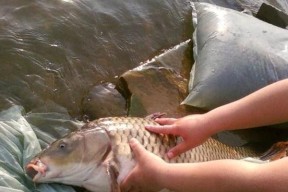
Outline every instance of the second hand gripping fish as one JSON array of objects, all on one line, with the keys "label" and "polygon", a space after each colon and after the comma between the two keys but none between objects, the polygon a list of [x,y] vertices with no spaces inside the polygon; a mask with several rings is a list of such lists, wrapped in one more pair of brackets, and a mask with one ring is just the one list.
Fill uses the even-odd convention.
[{"label": "second hand gripping fish", "polygon": [[167,162],[176,163],[187,163],[200,162],[221,159],[240,159],[246,157],[253,157],[257,155],[249,148],[231,147],[221,143],[211,137],[203,144],[171,160],[164,155],[169,149],[181,142],[181,138],[171,136],[152,133],[145,129],[145,125],[157,125],[154,119],[157,115],[152,115],[145,118],[131,117],[114,117],[102,118],[88,123],[79,130],[71,133],[64,137],[54,142],[41,152],[28,163],[26,167],[26,174],[31,177],[34,182],[45,183],[49,183],[54,182],[83,187],[92,192],[111,192],[120,191],[118,184],[125,178],[135,165],[135,161],[128,142],[132,138],[136,138],[148,151],[152,152],[161,157]]}]

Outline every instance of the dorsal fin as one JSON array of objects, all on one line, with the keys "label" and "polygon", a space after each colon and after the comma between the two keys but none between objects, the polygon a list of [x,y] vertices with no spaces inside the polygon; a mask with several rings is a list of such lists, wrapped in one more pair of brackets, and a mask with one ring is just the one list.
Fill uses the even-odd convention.
[{"label": "dorsal fin", "polygon": [[156,118],[160,118],[166,115],[166,113],[157,112],[152,114],[151,114],[145,117],[146,119],[150,119],[155,120]]}]

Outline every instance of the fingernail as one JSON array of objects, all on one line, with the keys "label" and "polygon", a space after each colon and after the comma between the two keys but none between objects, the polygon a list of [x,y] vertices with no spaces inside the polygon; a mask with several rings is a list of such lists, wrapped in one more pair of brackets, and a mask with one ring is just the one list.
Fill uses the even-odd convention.
[{"label": "fingernail", "polygon": [[174,157],[174,154],[170,151],[167,153],[167,157],[170,159]]},{"label": "fingernail", "polygon": [[129,144],[133,144],[132,145],[138,142],[136,138],[132,138],[129,140]]},{"label": "fingernail", "polygon": [[146,129],[151,129],[153,127],[151,126],[145,126]]}]

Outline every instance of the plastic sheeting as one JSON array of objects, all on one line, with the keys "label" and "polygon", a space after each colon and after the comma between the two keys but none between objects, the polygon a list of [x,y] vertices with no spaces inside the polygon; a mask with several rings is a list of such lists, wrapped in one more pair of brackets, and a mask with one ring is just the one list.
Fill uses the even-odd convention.
[{"label": "plastic sheeting", "polygon": [[[28,192],[32,191],[49,192],[76,192],[72,187],[58,184],[34,184],[25,174],[24,168],[27,162],[41,150],[40,143],[39,141],[42,141],[42,145],[46,145],[50,140],[54,140],[57,132],[54,128],[54,134],[45,133],[45,134],[41,131],[41,127],[49,127],[49,124],[53,126],[60,127],[64,124],[70,124],[70,126],[65,126],[75,130],[78,127],[76,123],[70,121],[68,116],[61,114],[54,113],[26,115],[25,114],[22,107],[14,106],[7,110],[1,112],[0,115],[0,184],[0,191],[11,192]],[[65,131],[69,131],[69,129],[65,128],[60,130],[64,134]],[[32,123],[36,124],[38,123],[39,127],[35,127]],[[36,133],[38,133],[36,137]]]},{"label": "plastic sheeting", "polygon": [[182,103],[209,110],[214,108],[236,100],[269,84],[288,77],[288,31],[264,22],[249,15],[229,9],[205,3],[192,3],[193,11],[193,19],[195,30],[193,35],[195,63],[192,70],[189,85],[189,95]]}]

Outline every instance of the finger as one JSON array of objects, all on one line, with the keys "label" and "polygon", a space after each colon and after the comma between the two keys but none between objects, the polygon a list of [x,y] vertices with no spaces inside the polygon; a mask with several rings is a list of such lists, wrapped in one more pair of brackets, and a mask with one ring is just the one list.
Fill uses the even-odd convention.
[{"label": "finger", "polygon": [[136,160],[138,160],[141,156],[142,155],[148,152],[146,150],[143,146],[144,145],[141,145],[137,139],[133,138],[129,141],[129,144]]},{"label": "finger", "polygon": [[133,184],[134,184],[137,182],[134,180],[138,177],[133,176],[135,175],[135,166],[122,181],[120,184],[120,188],[121,190],[119,191],[124,192],[129,192],[134,190]]},{"label": "finger", "polygon": [[[144,147],[140,144],[138,140],[134,138],[132,138],[131,140],[130,138],[129,144],[136,160],[136,161],[141,158],[141,155],[146,154],[144,153],[148,153],[147,152]],[[137,178],[133,175],[135,171],[135,167],[123,181],[122,181],[120,186],[121,190],[126,192],[135,191],[132,184],[135,183],[135,180],[133,179]]]},{"label": "finger", "polygon": [[138,188],[132,187],[132,189],[128,191],[131,192],[142,192],[142,190]]},{"label": "finger", "polygon": [[174,147],[170,149],[167,153],[168,158],[171,159],[189,150],[190,148],[185,142],[181,142],[181,143]]},{"label": "finger", "polygon": [[150,131],[155,133],[170,134],[175,134],[173,135],[177,134],[177,130],[176,125],[154,125],[156,126],[152,125],[147,126],[149,125],[145,126],[146,129]]},{"label": "finger", "polygon": [[156,122],[162,125],[170,125],[174,123],[177,119],[175,118],[159,118],[155,119]]},{"label": "finger", "polygon": [[120,186],[121,192],[128,192],[132,191],[133,187],[131,184],[134,182],[130,180],[133,180],[133,176],[134,175],[130,174],[126,177],[126,179],[121,182]]}]

